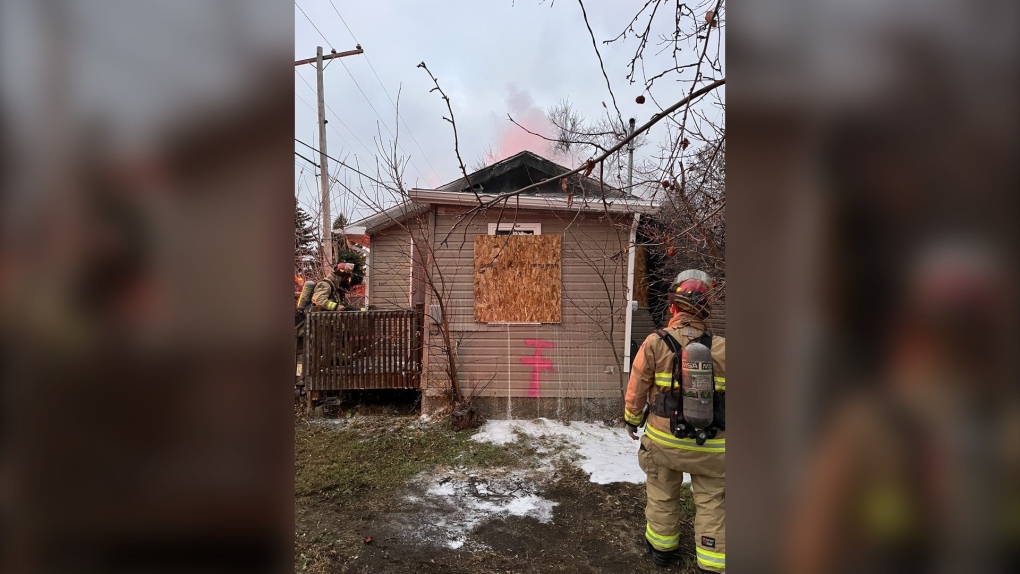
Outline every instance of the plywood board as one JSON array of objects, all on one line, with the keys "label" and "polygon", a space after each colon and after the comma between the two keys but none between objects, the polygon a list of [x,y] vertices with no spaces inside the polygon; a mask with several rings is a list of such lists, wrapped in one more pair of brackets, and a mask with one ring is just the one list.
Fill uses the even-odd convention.
[{"label": "plywood board", "polygon": [[561,323],[561,235],[508,235],[502,236],[476,235],[474,239],[474,312],[476,321],[491,323]]}]

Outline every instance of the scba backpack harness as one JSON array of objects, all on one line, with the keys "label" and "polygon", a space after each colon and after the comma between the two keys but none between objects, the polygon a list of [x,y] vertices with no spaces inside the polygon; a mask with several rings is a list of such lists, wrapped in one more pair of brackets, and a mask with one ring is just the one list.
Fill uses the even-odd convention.
[{"label": "scba backpack harness", "polygon": [[715,392],[714,387],[711,334],[706,332],[683,347],[668,331],[660,329],[655,331],[674,355],[671,366],[672,378],[668,391],[661,388],[651,412],[659,416],[668,417],[670,421],[670,431],[676,438],[692,438],[700,446],[710,439],[714,438],[719,430],[725,430],[725,392]]}]

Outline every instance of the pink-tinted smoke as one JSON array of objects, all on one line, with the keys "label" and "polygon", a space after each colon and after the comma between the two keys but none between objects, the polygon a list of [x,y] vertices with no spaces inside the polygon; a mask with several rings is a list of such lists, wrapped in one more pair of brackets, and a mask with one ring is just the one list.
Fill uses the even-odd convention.
[{"label": "pink-tinted smoke", "polygon": [[[491,151],[495,157],[486,159],[498,161],[514,155],[522,151],[527,150],[553,160],[561,159],[554,156],[551,142],[541,137],[529,133],[504,117],[499,117],[499,124],[501,128],[497,145]],[[519,124],[528,130],[546,137],[554,137],[555,129],[548,119],[544,110],[536,105],[535,101],[526,88],[522,89],[511,83],[507,85],[506,112]]]}]

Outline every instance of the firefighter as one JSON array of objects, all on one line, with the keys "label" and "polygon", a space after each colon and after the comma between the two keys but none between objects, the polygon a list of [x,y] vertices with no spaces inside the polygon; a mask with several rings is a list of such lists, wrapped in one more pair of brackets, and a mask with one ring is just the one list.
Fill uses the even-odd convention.
[{"label": "firefighter", "polygon": [[[705,321],[711,313],[707,295],[714,282],[703,271],[689,270],[680,273],[667,294],[671,316],[667,328],[649,335],[639,349],[632,368],[625,401],[625,422],[630,438],[640,441],[639,464],[647,476],[647,490],[645,537],[653,562],[660,567],[668,566],[678,556],[681,510],[679,505],[684,473],[690,474],[696,513],[694,524],[697,568],[702,572],[725,572],[725,339],[710,334]],[[687,356],[688,349],[701,349],[705,358],[698,376],[709,387],[703,394],[711,403],[711,423],[694,430],[684,417],[687,402],[679,379],[695,378],[674,370],[686,369],[686,362],[673,359]],[[637,431],[643,424],[645,433],[639,438]]]},{"label": "firefighter", "polygon": [[341,262],[336,264],[330,274],[316,285],[312,297],[313,311],[331,311],[344,309],[343,302],[346,294],[352,286],[353,280],[354,264]]}]

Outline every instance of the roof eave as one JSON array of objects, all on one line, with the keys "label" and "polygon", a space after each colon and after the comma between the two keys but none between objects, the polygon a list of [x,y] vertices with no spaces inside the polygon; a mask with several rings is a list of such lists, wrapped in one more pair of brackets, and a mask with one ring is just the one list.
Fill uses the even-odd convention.
[{"label": "roof eave", "polygon": [[403,222],[428,210],[428,205],[415,202],[405,202],[360,220],[349,226],[347,230],[357,230],[362,234],[369,236]]},{"label": "roof eave", "polygon": [[[623,213],[654,213],[658,207],[655,202],[648,200],[630,200],[618,198],[606,199],[604,203],[601,199],[574,199],[570,201],[564,198],[533,195],[520,195],[511,198],[506,205],[526,209],[548,209],[560,211],[577,211]],[[414,202],[453,205],[478,206],[478,199],[473,193],[443,191],[420,189],[412,189],[407,193]],[[481,193],[477,196],[484,202],[492,201],[500,196]]]}]

